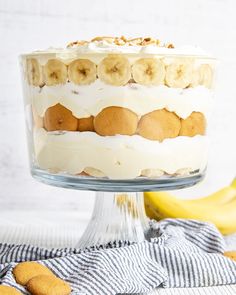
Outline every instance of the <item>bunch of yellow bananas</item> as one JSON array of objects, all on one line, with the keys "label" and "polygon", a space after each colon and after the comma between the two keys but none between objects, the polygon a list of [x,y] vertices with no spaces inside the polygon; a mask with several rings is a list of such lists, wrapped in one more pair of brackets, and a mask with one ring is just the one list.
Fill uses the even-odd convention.
[{"label": "bunch of yellow bananas", "polygon": [[231,184],[212,194],[203,198],[187,200],[179,199],[167,192],[147,192],[144,194],[145,198],[145,206],[147,215],[151,218],[159,220],[166,218],[183,218],[200,220],[214,223],[221,233],[227,235],[236,232],[236,177]]}]

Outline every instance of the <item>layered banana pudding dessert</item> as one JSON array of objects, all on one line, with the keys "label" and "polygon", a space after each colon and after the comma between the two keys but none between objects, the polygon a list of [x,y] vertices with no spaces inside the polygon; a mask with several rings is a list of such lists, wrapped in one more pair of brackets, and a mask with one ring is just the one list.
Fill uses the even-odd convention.
[{"label": "layered banana pudding dessert", "polygon": [[214,60],[196,48],[176,48],[171,44],[163,44],[154,38],[137,38],[133,39],[106,37],[98,37],[88,41],[71,42],[66,49],[50,49],[25,55],[21,57],[24,81],[24,92],[29,132],[33,134],[30,138],[32,145],[31,155],[34,166],[49,172],[86,177],[117,179],[132,179],[140,177],[154,178],[169,177],[179,177],[200,173],[206,168],[208,143],[206,129],[212,102],[212,87],[214,72]]}]

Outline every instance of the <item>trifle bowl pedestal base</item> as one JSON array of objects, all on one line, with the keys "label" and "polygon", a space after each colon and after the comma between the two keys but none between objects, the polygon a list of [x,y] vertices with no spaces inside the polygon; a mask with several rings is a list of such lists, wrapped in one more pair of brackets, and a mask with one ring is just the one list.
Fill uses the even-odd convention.
[{"label": "trifle bowl pedestal base", "polygon": [[87,247],[103,245],[115,243],[115,244],[120,245],[131,242],[140,242],[145,240],[148,229],[148,219],[145,212],[143,193],[123,193],[101,192],[97,192],[92,217],[84,233],[76,246],[82,249]]},{"label": "trifle bowl pedestal base", "polygon": [[83,249],[95,246],[95,247],[104,246],[110,243],[115,246],[123,245],[135,242],[141,242],[148,239],[149,220],[146,214],[144,206],[144,196],[143,191],[156,191],[178,189],[191,186],[197,183],[204,177],[204,173],[193,176],[186,177],[159,179],[152,179],[142,178],[131,180],[96,179],[92,177],[71,176],[60,174],[53,174],[34,167],[31,171],[33,176],[40,181],[50,185],[81,190],[89,190],[96,191],[96,198],[91,220],[90,220],[84,233],[75,247]]}]

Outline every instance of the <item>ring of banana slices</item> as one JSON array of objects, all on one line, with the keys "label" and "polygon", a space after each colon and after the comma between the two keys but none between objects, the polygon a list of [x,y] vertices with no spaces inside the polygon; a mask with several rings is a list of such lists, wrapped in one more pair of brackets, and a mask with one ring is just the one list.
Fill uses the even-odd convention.
[{"label": "ring of banana slices", "polygon": [[28,58],[26,61],[26,77],[29,84],[36,87],[51,86],[62,84],[69,82],[79,85],[88,85],[99,79],[106,84],[117,86],[122,86],[128,83],[137,83],[142,85],[153,86],[164,85],[168,87],[179,88],[185,88],[194,87],[201,85],[211,89],[213,78],[213,69],[210,64],[204,63],[197,65],[193,58],[171,58],[171,60],[158,57],[147,57],[139,58],[133,61],[129,60],[124,54],[109,54],[97,64],[86,58],[79,58],[72,61],[68,64],[59,59],[49,59],[46,64],[42,65],[36,58]]}]

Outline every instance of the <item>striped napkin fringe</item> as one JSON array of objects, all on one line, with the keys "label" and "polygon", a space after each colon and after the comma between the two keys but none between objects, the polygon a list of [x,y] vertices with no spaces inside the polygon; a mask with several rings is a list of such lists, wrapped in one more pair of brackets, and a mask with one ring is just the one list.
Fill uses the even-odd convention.
[{"label": "striped napkin fringe", "polygon": [[183,287],[199,287],[223,285],[236,283],[236,263],[222,255],[225,249],[225,243],[223,237],[212,224],[192,220],[178,219],[166,219],[158,223],[154,221],[150,221],[149,242],[133,243],[126,241],[119,241],[82,250],[73,248],[55,249],[46,249],[28,245],[20,245],[0,244],[0,283],[15,287],[24,294],[28,294],[26,290],[15,282],[12,270],[17,263],[23,261],[37,261],[51,269],[57,276],[67,281],[72,286],[72,295],[114,295],[120,293],[144,293],[158,287],[170,288]]}]

